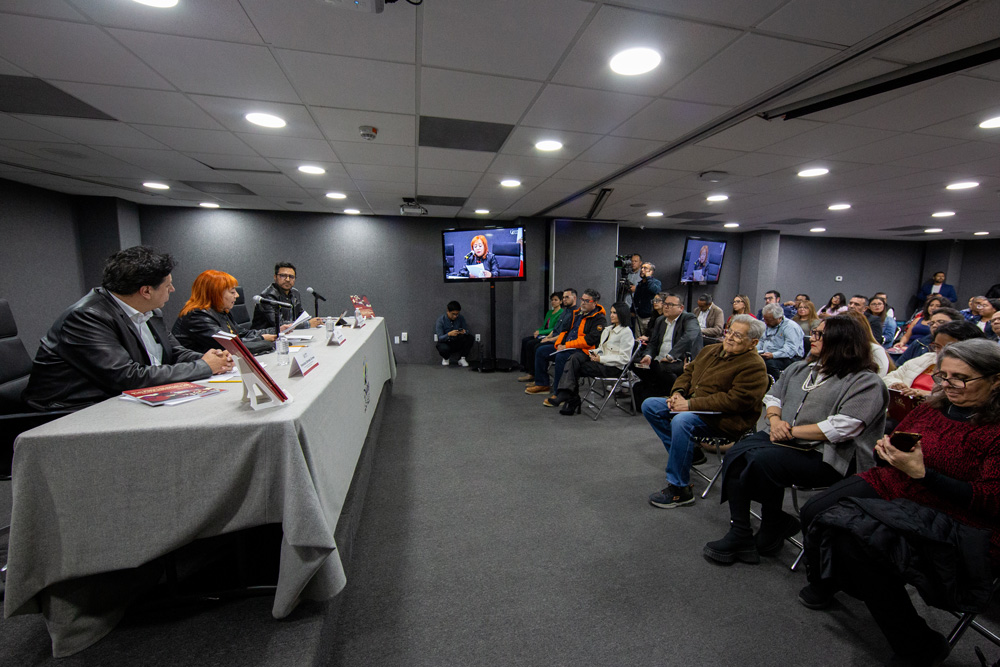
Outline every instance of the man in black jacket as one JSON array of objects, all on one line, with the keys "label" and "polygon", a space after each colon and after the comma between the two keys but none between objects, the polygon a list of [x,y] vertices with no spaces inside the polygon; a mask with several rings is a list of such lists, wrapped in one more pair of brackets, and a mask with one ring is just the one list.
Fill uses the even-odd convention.
[{"label": "man in black jacket", "polygon": [[657,325],[651,333],[645,354],[634,370],[641,381],[634,389],[637,405],[647,398],[653,396],[667,396],[677,377],[683,372],[685,361],[692,359],[701,351],[703,344],[701,329],[696,316],[685,311],[683,301],[678,294],[669,293],[664,296],[663,309],[664,317],[657,321]]},{"label": "man in black jacket", "polygon": [[202,355],[182,347],[164,326],[160,310],[174,290],[171,275],[174,259],[144,246],[135,246],[112,255],[105,265],[101,288],[94,289],[62,314],[41,341],[23,397],[35,409],[79,409],[117,395],[123,391],[183,381],[199,380],[232,369],[233,362],[228,353],[221,350],[211,350]]},{"label": "man in black jacket", "polygon": [[[265,330],[269,333],[281,333],[274,328],[280,325],[281,331],[286,331],[291,327],[287,326],[302,314],[303,308],[299,291],[294,287],[296,279],[296,268],[289,262],[280,262],[275,265],[274,282],[259,294],[263,298],[290,304],[291,307],[278,306],[267,302],[258,303],[255,307],[250,329],[259,330]],[[323,319],[319,317],[313,317],[307,322],[302,322],[297,328],[319,327],[323,325]]]},{"label": "man in black jacket", "polygon": [[653,277],[655,266],[652,262],[646,262],[641,265],[640,274],[641,278],[638,284],[633,288],[633,301],[632,305],[637,321],[638,335],[649,335],[648,329],[651,322],[653,313],[652,306],[652,300],[662,289],[661,281]]}]

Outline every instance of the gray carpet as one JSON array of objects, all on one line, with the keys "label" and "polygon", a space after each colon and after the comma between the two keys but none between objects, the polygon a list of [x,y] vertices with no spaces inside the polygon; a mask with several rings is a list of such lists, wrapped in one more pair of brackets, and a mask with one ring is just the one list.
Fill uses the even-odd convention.
[{"label": "gray carpet", "polygon": [[[662,486],[665,451],[642,417],[611,410],[596,423],[583,415],[567,417],[541,405],[544,396],[527,396],[511,374],[481,375],[452,367],[402,366],[383,427],[357,542],[352,576],[344,595],[331,665],[713,665],[873,665],[888,659],[889,648],[862,605],[844,595],[830,612],[809,611],[794,599],[806,577],[788,569],[797,552],[790,546],[758,566],[718,567],[702,559],[702,545],[725,534],[729,517],[716,492],[692,506],[663,511],[646,504],[647,495]],[[972,646],[980,643],[996,660],[1000,650],[970,632],[949,659],[948,665],[978,665]],[[926,618],[945,633],[954,624],[949,615],[932,609]]]}]

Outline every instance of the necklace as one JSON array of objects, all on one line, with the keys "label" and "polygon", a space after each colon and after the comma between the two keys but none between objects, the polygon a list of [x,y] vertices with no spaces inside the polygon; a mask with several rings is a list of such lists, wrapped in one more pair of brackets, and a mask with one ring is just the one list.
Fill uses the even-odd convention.
[{"label": "necklace", "polygon": [[815,362],[809,365],[811,369],[809,374],[803,382],[802,387],[803,391],[808,392],[820,386],[827,381],[828,377],[822,374],[816,375],[817,370]]}]

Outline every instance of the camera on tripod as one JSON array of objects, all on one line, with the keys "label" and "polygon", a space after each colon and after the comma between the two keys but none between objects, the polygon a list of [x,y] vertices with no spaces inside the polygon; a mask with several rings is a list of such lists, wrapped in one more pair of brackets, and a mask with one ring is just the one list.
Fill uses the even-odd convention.
[{"label": "camera on tripod", "polygon": [[616,255],[614,262],[614,268],[619,269],[625,268],[631,270],[631,259],[634,253],[627,254],[622,254]]}]

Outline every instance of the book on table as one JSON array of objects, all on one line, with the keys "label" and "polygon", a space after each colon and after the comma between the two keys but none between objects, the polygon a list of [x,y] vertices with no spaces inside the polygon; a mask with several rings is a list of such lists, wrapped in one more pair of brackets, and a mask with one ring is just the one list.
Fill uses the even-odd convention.
[{"label": "book on table", "polygon": [[241,339],[237,335],[226,332],[220,331],[212,336],[217,341],[232,355],[241,359],[247,366],[249,370],[262,384],[272,391],[279,402],[287,401],[288,397],[275,382],[255,357],[246,347]]},{"label": "book on table", "polygon": [[366,295],[351,295],[351,300],[352,304],[356,310],[360,310],[360,314],[367,319],[375,317],[374,311]]},{"label": "book on table", "polygon": [[130,400],[134,400],[151,406],[168,405],[173,405],[220,393],[223,389],[205,386],[189,382],[179,382],[124,391],[121,397]]}]

